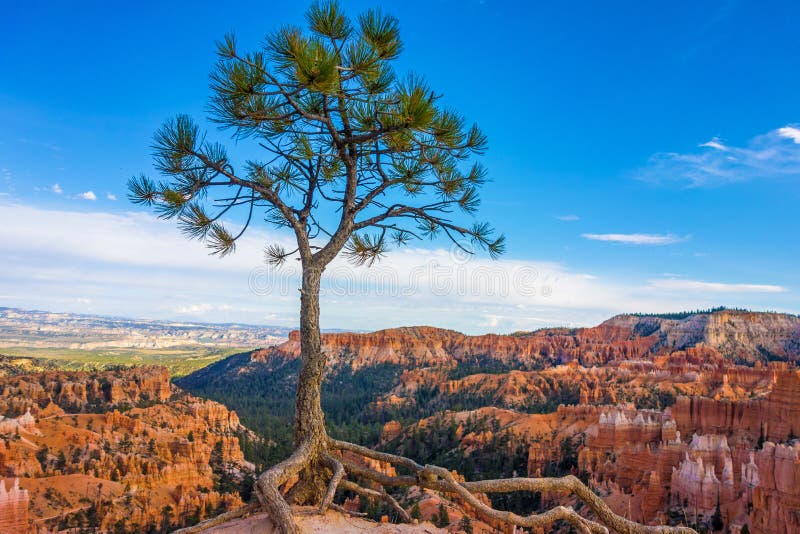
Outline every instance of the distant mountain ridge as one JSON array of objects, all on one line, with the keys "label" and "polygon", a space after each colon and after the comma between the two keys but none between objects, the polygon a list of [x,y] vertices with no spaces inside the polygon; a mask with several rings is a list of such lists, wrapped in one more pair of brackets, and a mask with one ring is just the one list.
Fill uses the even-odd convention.
[{"label": "distant mountain ridge", "polygon": [[[323,349],[328,352],[332,364],[347,364],[355,369],[380,363],[427,365],[440,365],[468,360],[479,355],[521,369],[541,368],[575,360],[584,365],[601,365],[616,361],[651,359],[657,355],[702,347],[713,357],[751,365],[758,361],[797,361],[800,357],[800,317],[788,314],[720,309],[707,313],[696,313],[682,319],[672,319],[655,316],[625,314],[616,316],[594,327],[569,329],[553,328],[509,335],[490,334],[471,336],[454,331],[427,326],[394,328],[368,333],[323,333]],[[293,331],[286,342],[274,347],[254,352],[250,358],[255,362],[277,358],[290,359],[300,356],[299,332]]]},{"label": "distant mountain ridge", "polygon": [[261,326],[233,323],[220,324],[161,320],[134,319],[94,315],[25,310],[14,308],[0,307],[0,347],[23,346],[78,349],[125,348],[160,349],[179,346],[230,347],[258,347],[276,343],[285,339],[290,328],[275,326]]},{"label": "distant mountain ridge", "polygon": [[641,334],[658,335],[660,339],[658,349],[681,350],[702,344],[715,350],[727,358],[742,361],[742,363],[752,363],[761,359],[796,361],[800,355],[800,316],[783,313],[719,309],[709,313],[697,313],[682,319],[672,319],[655,316],[623,315],[616,316],[601,324],[616,327],[628,328]]},{"label": "distant mountain ridge", "polygon": [[[775,482],[798,480],[798,396],[800,348],[800,318],[791,315],[730,310],[715,310],[682,316],[618,315],[590,328],[551,328],[508,335],[473,335],[427,326],[395,328],[368,333],[324,333],[321,340],[329,359],[321,395],[330,435],[456,470],[467,479],[577,474],[591,477],[600,495],[620,514],[635,512],[640,520],[657,524],[682,522],[687,504],[710,519],[720,498],[728,525],[749,523],[755,532],[798,532],[793,514],[800,495],[794,485]],[[243,422],[277,445],[269,450],[270,460],[284,459],[293,448],[291,424],[300,358],[300,335],[295,331],[281,344],[228,357],[177,380],[177,385],[193,394],[221,402],[237,411]],[[540,509],[541,501],[523,496],[489,496],[497,507],[523,514]],[[703,443],[722,443],[732,443],[709,453]],[[693,433],[712,436],[699,441]]]}]

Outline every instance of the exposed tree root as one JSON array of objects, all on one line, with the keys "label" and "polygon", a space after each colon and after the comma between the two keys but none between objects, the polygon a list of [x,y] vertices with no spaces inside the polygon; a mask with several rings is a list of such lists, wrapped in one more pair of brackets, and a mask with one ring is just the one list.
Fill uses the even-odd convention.
[{"label": "exposed tree root", "polygon": [[352,511],[347,509],[342,506],[332,503],[329,508],[338,511],[341,513],[347,514],[356,517],[365,517],[369,515],[364,512],[360,512]]},{"label": "exposed tree root", "polygon": [[[455,495],[468,504],[482,517],[525,528],[548,527],[558,521],[565,521],[584,534],[607,534],[612,531],[621,534],[697,534],[689,527],[649,526],[636,523],[614,513],[605,502],[575,476],[566,476],[558,478],[520,478],[459,482],[448,469],[431,465],[421,465],[409,458],[377,451],[355,444],[328,438],[325,444],[328,452],[346,451],[409,470],[411,475],[388,475],[346,459],[323,453],[322,462],[332,473],[326,493],[320,505],[321,513],[330,508],[353,515],[359,515],[333,503],[333,497],[338,489],[353,491],[358,495],[387,502],[398,514],[404,522],[412,522],[408,512],[386,491],[385,487],[402,487],[417,486]],[[282,495],[279,487],[306,467],[311,460],[311,442],[306,442],[298,448],[290,458],[278,464],[260,476],[257,483],[256,494],[260,502],[282,534],[300,534],[293,519],[291,509]],[[517,491],[573,494],[590,508],[598,520],[586,519],[570,507],[558,506],[541,513],[521,516],[512,512],[497,510],[478,499],[477,494],[516,492]],[[344,477],[348,476],[379,485],[380,489],[368,488]]]},{"label": "exposed tree root", "polygon": [[345,470],[341,462],[329,455],[325,455],[324,460],[333,469],[333,474],[329,484],[327,492],[320,506],[320,513],[324,513],[330,506],[333,501],[337,488],[345,475]]},{"label": "exposed tree root", "polygon": [[[525,528],[548,526],[558,520],[565,520],[583,532],[601,533],[611,530],[622,534],[697,534],[694,530],[687,527],[649,526],[636,523],[614,513],[602,499],[576,477],[568,476],[557,478],[520,478],[489,480],[472,482],[458,482],[448,470],[437,466],[423,466],[406,457],[375,451],[366,447],[329,438],[329,448],[335,450],[345,450],[408,469],[415,476],[389,476],[372,469],[342,460],[347,473],[374,481],[383,486],[402,486],[415,485],[457,495],[486,516]],[[573,494],[586,504],[595,514],[602,523],[594,522],[582,517],[570,508],[560,506],[539,514],[534,514],[524,517],[508,512],[496,510],[478,500],[474,493],[502,493],[515,491],[546,492],[559,492]]]},{"label": "exposed tree root", "polygon": [[403,521],[407,523],[411,522],[411,517],[403,507],[390,495],[382,487],[382,491],[379,491],[363,487],[354,482],[345,480],[340,483],[340,487],[343,489],[349,490],[365,497],[383,500],[389,504],[400,516]]},{"label": "exposed tree root", "polygon": [[269,514],[272,520],[282,534],[301,534],[293,518],[291,508],[283,497],[279,488],[291,478],[302,470],[309,461],[311,454],[311,443],[307,441],[300,445],[290,457],[274,466],[260,475],[255,486],[255,493],[260,503]]},{"label": "exposed tree root", "polygon": [[199,532],[202,530],[222,524],[228,521],[249,515],[260,510],[259,504],[254,503],[252,504],[248,504],[237,509],[224,513],[192,526],[173,531],[173,534],[191,534]]}]

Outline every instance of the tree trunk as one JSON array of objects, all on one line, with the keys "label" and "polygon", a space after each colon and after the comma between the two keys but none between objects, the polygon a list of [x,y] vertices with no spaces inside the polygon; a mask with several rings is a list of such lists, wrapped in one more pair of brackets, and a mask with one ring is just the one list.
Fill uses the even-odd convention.
[{"label": "tree trunk", "polygon": [[310,461],[300,475],[300,482],[291,490],[290,499],[297,504],[318,504],[326,492],[325,469],[320,460],[326,449],[327,439],[321,402],[321,386],[327,358],[322,351],[319,319],[320,311],[319,303],[322,268],[312,265],[303,267],[303,277],[301,295],[300,329],[301,349],[301,368],[298,380],[294,424],[295,446],[298,447],[307,440],[310,444],[311,454]]}]

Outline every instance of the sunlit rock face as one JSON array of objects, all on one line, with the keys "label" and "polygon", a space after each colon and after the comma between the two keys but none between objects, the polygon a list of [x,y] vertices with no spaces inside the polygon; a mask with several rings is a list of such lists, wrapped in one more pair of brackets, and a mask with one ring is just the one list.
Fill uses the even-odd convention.
[{"label": "sunlit rock face", "polygon": [[[384,330],[367,334],[339,333],[323,333],[323,348],[335,362],[346,363],[356,368],[372,365],[376,362],[406,365],[441,364],[463,360],[475,355],[483,355],[496,360],[530,366],[578,360],[588,363],[602,363],[614,359],[634,359],[645,356],[656,344],[657,339],[636,337],[631,330],[599,326],[594,328],[572,331],[556,329],[515,336],[489,334],[478,336],[468,336],[458,332],[430,327],[413,327]],[[262,361],[272,357],[298,357],[300,349],[299,332],[290,333],[289,340],[275,349],[254,353],[253,358]]]},{"label": "sunlit rock face", "polygon": [[724,310],[708,314],[697,314],[681,320],[623,315],[613,318],[602,324],[623,328],[636,329],[641,332],[650,332],[660,338],[660,346],[674,350],[678,350],[703,344],[730,358],[751,363],[761,360],[764,353],[768,353],[775,359],[795,361],[800,357],[800,318],[786,314],[750,312]]},{"label": "sunlit rock face", "polygon": [[717,505],[726,506],[738,498],[738,494],[734,478],[733,463],[726,437],[718,435],[706,435],[700,436],[695,434],[683,459],[679,466],[672,470],[671,485],[672,504],[684,507],[694,513],[708,515],[713,514]]},{"label": "sunlit rock face", "polygon": [[770,393],[765,398],[753,400],[729,402],[703,397],[679,397],[671,411],[679,427],[695,432],[756,436],[777,442],[784,441],[791,436],[800,435],[800,371],[775,367],[771,369],[773,386]]},{"label": "sunlit rock face", "polygon": [[[97,529],[137,531],[151,525],[162,525],[164,507],[171,507],[171,526],[178,527],[187,519],[198,519],[242,505],[240,495],[227,487],[221,490],[217,484],[223,468],[234,481],[253,471],[253,466],[245,461],[238,437],[245,434],[250,439],[258,439],[242,427],[236,414],[219,403],[190,396],[171,386],[166,368],[145,367],[111,372],[47,372],[0,378],[0,407],[9,415],[0,419],[0,475],[20,481],[9,490],[0,483],[0,532],[24,533],[29,524],[41,530],[56,528],[67,510],[80,510],[91,505],[97,510]],[[3,530],[11,520],[24,525],[23,529]]]},{"label": "sunlit rock face", "polygon": [[600,409],[595,423],[586,430],[585,446],[579,453],[579,468],[588,473],[593,484],[610,495],[610,502],[620,513],[634,501],[643,521],[658,523],[664,511],[670,510],[707,520],[719,509],[723,522],[736,530],[747,524],[751,532],[770,533],[800,532],[797,512],[800,508],[800,441],[792,440],[800,423],[800,371],[776,364],[768,369],[743,370],[727,381],[722,380],[722,388],[738,380],[762,384],[764,372],[769,374],[770,392],[760,398],[734,400],[704,397],[679,397],[674,405],[661,412],[637,410],[625,405]]},{"label": "sunlit rock face", "polygon": [[0,533],[21,534],[28,532],[29,495],[27,490],[19,488],[19,479],[6,479],[0,478]]},{"label": "sunlit rock face", "polygon": [[750,516],[754,532],[786,534],[800,532],[800,469],[800,444],[796,441],[790,445],[765,443],[763,449],[754,454],[754,461],[742,469],[748,473],[747,485],[751,490],[753,511]]},{"label": "sunlit rock face", "polygon": [[[326,333],[322,337],[330,368],[369,372],[374,365],[396,365],[397,380],[369,404],[370,410],[387,412],[380,440],[383,446],[399,445],[412,431],[430,423],[429,411],[413,424],[399,424],[395,409],[414,414],[415,403],[448,406],[447,398],[459,399],[458,412],[440,414],[453,420],[453,434],[464,454],[489,448],[506,432],[510,449],[524,452],[528,476],[540,476],[560,462],[563,440],[571,438],[577,458],[576,474],[583,474],[616,512],[654,525],[696,515],[707,521],[719,505],[723,522],[734,533],[746,523],[751,532],[770,532],[792,503],[792,493],[763,474],[770,457],[784,477],[793,470],[760,449],[766,441],[785,447],[791,436],[800,434],[800,376],[794,366],[800,355],[800,319],[789,315],[722,311],[677,319],[621,315],[592,328],[556,328],[505,335],[468,336],[457,332],[428,327],[398,328],[369,333]],[[294,332],[284,344],[250,353],[250,358],[230,374],[261,368],[275,369],[300,357],[300,333]],[[487,416],[499,425],[472,432],[465,420]]]}]

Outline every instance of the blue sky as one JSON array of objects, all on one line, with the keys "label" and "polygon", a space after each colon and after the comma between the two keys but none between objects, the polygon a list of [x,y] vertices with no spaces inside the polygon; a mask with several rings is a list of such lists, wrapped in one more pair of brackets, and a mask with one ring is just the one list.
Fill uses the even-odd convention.
[{"label": "blue sky", "polygon": [[[800,7],[792,2],[583,2],[542,4],[486,1],[383,2],[383,8],[399,18],[405,48],[396,70],[421,72],[448,103],[482,126],[491,146],[484,160],[494,181],[485,188],[481,215],[508,235],[508,254],[496,264],[477,258],[464,264],[440,243],[423,243],[388,257],[381,269],[395,268],[392,285],[414,290],[375,292],[369,273],[332,270],[330,280],[355,280],[370,290],[324,296],[323,327],[375,328],[423,322],[473,332],[535,328],[548,324],[591,324],[620,311],[665,311],[721,304],[797,312],[800,287],[797,204],[800,199],[800,41],[795,37]],[[253,289],[264,240],[282,239],[259,227],[234,259],[207,258],[200,244],[183,242],[176,230],[130,205],[125,198],[125,180],[141,171],[152,172],[149,149],[153,132],[163,120],[181,111],[203,118],[215,40],[234,29],[243,48],[256,47],[266,33],[285,23],[302,23],[305,2],[237,2],[234,10],[218,2],[171,3],[11,2],[0,21],[0,252],[9,264],[0,273],[0,305],[178,319],[296,325],[296,293]],[[432,290],[430,275],[420,287],[407,280],[427,264],[449,266],[464,275],[463,291]],[[511,281],[518,272],[535,272],[534,291],[490,291],[474,279],[487,269]],[[347,2],[344,6],[353,16],[378,2]]]}]

